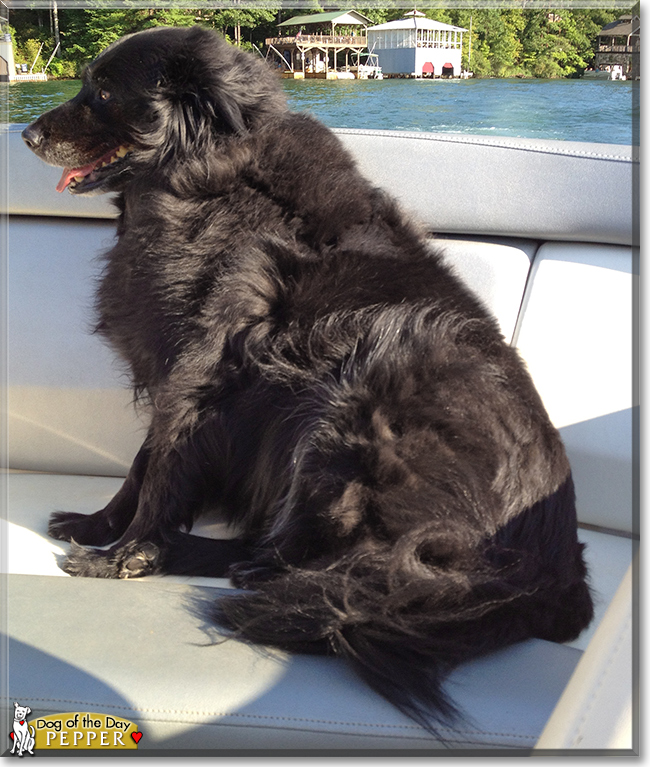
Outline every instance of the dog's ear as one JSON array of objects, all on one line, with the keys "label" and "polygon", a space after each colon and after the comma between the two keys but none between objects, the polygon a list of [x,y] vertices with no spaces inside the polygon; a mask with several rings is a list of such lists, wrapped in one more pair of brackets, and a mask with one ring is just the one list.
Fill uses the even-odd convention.
[{"label": "dog's ear", "polygon": [[167,72],[161,84],[166,94],[170,99],[173,108],[181,110],[184,123],[192,134],[206,122],[210,123],[210,127],[224,133],[244,133],[247,129],[243,114],[236,101],[229,98],[223,87],[219,74],[212,71],[202,62],[191,56],[179,55],[170,64]]},{"label": "dog's ear", "polygon": [[229,44],[215,33],[197,26],[190,30],[181,47],[169,57],[160,85],[177,106],[183,110],[185,129],[191,134],[201,130],[207,120],[218,133],[244,134],[250,129],[259,116],[284,107],[284,100],[275,77],[264,62]]}]

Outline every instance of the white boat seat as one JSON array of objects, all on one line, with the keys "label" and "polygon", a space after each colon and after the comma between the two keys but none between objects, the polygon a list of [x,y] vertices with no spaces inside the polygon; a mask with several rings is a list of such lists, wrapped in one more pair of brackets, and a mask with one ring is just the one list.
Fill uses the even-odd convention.
[{"label": "white boat seat", "polygon": [[[634,161],[628,147],[347,130],[338,132],[371,178],[390,189],[437,236],[432,242],[495,313],[505,337],[519,348],[566,443],[576,479],[581,539],[586,543],[597,614],[593,625],[569,646],[531,640],[457,669],[447,682],[450,692],[469,717],[457,730],[441,729],[442,744],[366,687],[337,659],[282,654],[231,641],[213,645],[216,632],[203,621],[197,605],[231,587],[226,580],[169,576],[121,582],[70,578],[57,566],[68,545],[46,537],[47,519],[54,509],[90,512],[103,507],[117,490],[143,438],[144,423],[134,411],[123,370],[90,329],[95,256],[111,244],[114,216],[106,197],[76,199],[53,191],[60,172],[41,164],[22,144],[19,125],[5,134],[9,145],[7,316],[7,448],[5,557],[9,677],[0,730],[11,720],[14,700],[31,707],[35,716],[71,711],[112,713],[138,723],[144,735],[138,749],[170,754],[184,748],[197,755],[263,750],[279,754],[445,754],[444,749],[530,754],[544,730],[542,748],[612,749],[631,755],[636,747],[632,685],[628,655],[620,655],[623,670],[611,679],[596,662],[572,679],[575,668],[611,640],[630,644],[632,638],[618,629],[631,596],[623,591],[605,621],[605,614],[630,567],[638,542],[637,471],[633,452],[637,431],[632,393],[635,256],[631,200],[620,190],[631,190]],[[618,708],[616,729],[589,726],[602,715],[603,689]],[[215,537],[229,534],[217,520],[205,518],[193,532]],[[570,735],[556,725],[556,710],[577,718]],[[572,708],[562,693],[572,687],[580,705]]]}]

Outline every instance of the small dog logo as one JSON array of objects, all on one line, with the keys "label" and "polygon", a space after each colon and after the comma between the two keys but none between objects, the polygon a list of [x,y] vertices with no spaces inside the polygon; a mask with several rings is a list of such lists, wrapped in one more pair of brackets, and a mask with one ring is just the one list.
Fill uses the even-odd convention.
[{"label": "small dog logo", "polygon": [[27,706],[20,706],[16,701],[14,704],[15,708],[13,726],[13,730],[11,734],[13,741],[12,754],[16,753],[16,748],[18,748],[18,756],[22,756],[24,751],[33,755],[33,751],[35,740],[35,731],[33,726],[29,725],[26,720],[28,715],[31,714],[31,709]]}]

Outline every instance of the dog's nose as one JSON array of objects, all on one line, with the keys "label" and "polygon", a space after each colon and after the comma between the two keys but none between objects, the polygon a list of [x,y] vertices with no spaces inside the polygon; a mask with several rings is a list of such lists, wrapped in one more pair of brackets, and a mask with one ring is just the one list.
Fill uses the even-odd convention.
[{"label": "dog's nose", "polygon": [[41,129],[35,126],[35,124],[31,124],[24,129],[21,135],[28,147],[33,150],[37,149],[43,141],[44,135]]}]

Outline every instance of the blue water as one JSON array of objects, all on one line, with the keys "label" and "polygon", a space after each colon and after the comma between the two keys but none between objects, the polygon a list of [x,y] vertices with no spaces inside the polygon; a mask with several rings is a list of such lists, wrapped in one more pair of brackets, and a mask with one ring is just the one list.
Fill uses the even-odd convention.
[{"label": "blue water", "polygon": [[462,81],[442,80],[327,81],[318,80],[286,81],[285,86],[293,109],[310,111],[331,127],[385,129],[457,133],[624,144],[638,143],[637,130],[633,130],[633,120],[639,117],[638,83],[614,81],[487,79]]},{"label": "blue water", "polygon": [[[464,81],[441,80],[326,81],[322,80],[282,81],[292,109],[309,111],[331,127],[442,132],[625,144],[638,143],[638,129],[632,129],[639,118],[639,82],[564,80],[476,79]],[[45,83],[26,83],[3,85],[0,94],[5,97],[6,111],[2,121],[27,122],[74,95],[79,87],[78,81],[49,81]]]}]

